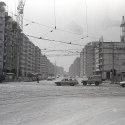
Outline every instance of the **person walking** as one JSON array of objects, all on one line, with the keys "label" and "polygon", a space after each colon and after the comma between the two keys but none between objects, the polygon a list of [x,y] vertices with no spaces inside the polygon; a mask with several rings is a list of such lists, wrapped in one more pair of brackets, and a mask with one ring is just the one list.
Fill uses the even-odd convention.
[{"label": "person walking", "polygon": [[37,83],[39,83],[39,77],[37,75]]}]

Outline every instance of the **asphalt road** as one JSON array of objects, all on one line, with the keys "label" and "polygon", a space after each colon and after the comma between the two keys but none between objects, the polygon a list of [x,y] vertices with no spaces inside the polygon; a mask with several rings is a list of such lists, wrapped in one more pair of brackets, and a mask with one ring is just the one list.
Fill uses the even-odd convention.
[{"label": "asphalt road", "polygon": [[118,85],[103,84],[99,86],[83,86],[80,84],[76,86],[56,86],[53,81],[40,81],[40,83],[32,82],[5,83],[0,84],[0,125],[125,125],[125,88],[123,88]]}]

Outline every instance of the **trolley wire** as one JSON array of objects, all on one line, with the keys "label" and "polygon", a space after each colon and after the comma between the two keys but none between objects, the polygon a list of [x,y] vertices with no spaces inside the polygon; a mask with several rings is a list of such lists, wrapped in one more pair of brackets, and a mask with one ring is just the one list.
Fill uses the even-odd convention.
[{"label": "trolley wire", "polygon": [[51,39],[40,37],[33,36],[31,35],[27,35],[28,37],[32,37],[32,38],[44,40],[49,41],[53,41],[54,42],[66,44],[70,45],[83,46],[85,45],[83,45],[70,42],[66,42],[57,40]]}]

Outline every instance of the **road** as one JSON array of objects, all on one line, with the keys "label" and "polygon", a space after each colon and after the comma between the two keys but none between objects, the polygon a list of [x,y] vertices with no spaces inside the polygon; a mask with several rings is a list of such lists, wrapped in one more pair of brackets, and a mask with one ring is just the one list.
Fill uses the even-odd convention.
[{"label": "road", "polygon": [[10,83],[6,83],[0,84],[0,125],[124,125],[125,123],[125,88],[120,87],[119,85],[115,85],[103,84],[97,87],[95,86],[83,86],[80,84],[76,86],[56,86],[53,81],[40,81],[39,85],[35,82],[26,82]]}]

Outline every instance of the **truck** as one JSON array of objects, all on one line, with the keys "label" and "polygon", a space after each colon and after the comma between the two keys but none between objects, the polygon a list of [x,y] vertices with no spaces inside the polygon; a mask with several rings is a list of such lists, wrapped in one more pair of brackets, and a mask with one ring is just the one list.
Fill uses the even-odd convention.
[{"label": "truck", "polygon": [[102,80],[101,75],[92,75],[94,76],[88,77],[88,79],[84,79],[81,81],[84,86],[89,85],[95,84],[93,85],[98,86],[102,83]]}]

